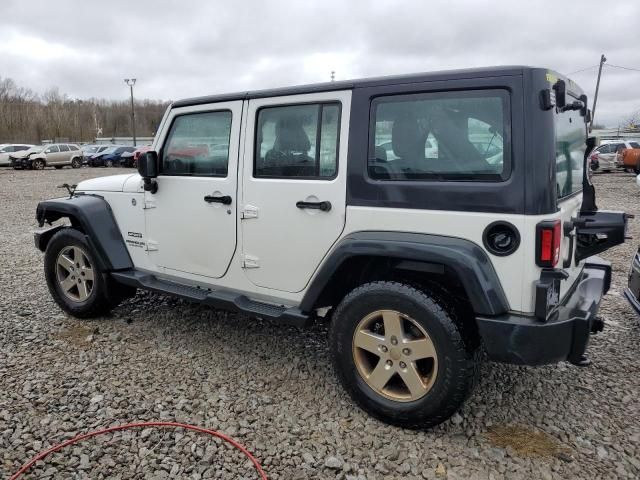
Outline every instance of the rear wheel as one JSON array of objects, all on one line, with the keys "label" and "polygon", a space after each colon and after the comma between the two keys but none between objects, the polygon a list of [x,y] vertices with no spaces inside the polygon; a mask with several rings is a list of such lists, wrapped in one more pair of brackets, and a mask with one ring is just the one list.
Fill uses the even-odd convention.
[{"label": "rear wheel", "polygon": [[76,169],[81,167],[82,165],[82,161],[78,158],[73,158],[71,164],[72,168]]},{"label": "rear wheel", "polygon": [[100,269],[96,261],[95,255],[82,233],[72,228],[65,228],[56,233],[51,239],[46,249],[44,263],[45,276],[49,290],[54,300],[65,312],[80,318],[89,318],[101,316],[107,313],[125,298],[135,293],[135,289],[119,285]]},{"label": "rear wheel", "polygon": [[340,303],[333,317],[330,335],[334,367],[344,387],[359,406],[372,415],[386,422],[408,428],[421,428],[434,426],[448,419],[462,404],[471,392],[476,380],[479,361],[479,348],[463,338],[461,326],[456,323],[454,314],[449,312],[426,293],[408,285],[394,282],[376,282],[361,286],[352,292]]},{"label": "rear wheel", "polygon": [[36,170],[42,170],[45,168],[45,164],[44,160],[40,159],[34,159],[32,163],[32,168]]},{"label": "rear wheel", "polygon": [[107,167],[109,168],[113,167],[113,160],[109,160],[111,159],[105,161],[105,167]]}]

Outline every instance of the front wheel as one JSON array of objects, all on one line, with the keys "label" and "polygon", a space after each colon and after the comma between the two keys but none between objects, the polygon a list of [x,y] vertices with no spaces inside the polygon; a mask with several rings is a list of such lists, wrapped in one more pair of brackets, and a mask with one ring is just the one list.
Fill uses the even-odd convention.
[{"label": "front wheel", "polygon": [[462,327],[455,320],[455,315],[426,293],[411,286],[394,282],[374,282],[357,288],[344,298],[333,315],[330,337],[334,367],[343,386],[358,405],[370,414],[383,421],[407,428],[424,428],[434,426],[446,420],[456,412],[472,391],[477,376],[479,360],[479,349],[476,342],[463,338]]},{"label": "front wheel", "polygon": [[45,164],[44,160],[40,159],[37,159],[32,162],[32,168],[36,170],[42,170],[45,168]]},{"label": "front wheel", "polygon": [[45,251],[44,266],[45,276],[49,290],[53,298],[62,310],[78,318],[91,318],[105,315],[122,300],[128,296],[135,293],[135,289],[130,291],[129,287],[119,285],[101,270],[97,263],[93,251],[82,233],[72,228],[64,228],[55,234],[51,239]]},{"label": "front wheel", "polygon": [[110,168],[114,165],[112,160],[106,160],[104,164],[106,168],[107,167]]}]

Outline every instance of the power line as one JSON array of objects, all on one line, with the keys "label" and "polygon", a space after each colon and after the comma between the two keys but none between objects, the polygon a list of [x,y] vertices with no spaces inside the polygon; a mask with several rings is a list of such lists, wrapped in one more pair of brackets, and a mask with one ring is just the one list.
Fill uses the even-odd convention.
[{"label": "power line", "polygon": [[635,71],[640,72],[640,69],[636,68],[621,66],[610,64],[606,64],[606,66],[611,67],[627,70],[631,71]]},{"label": "power line", "polygon": [[572,75],[578,73],[588,70],[592,69],[593,68],[597,68],[599,65],[596,64],[573,72],[568,73],[568,75]]}]

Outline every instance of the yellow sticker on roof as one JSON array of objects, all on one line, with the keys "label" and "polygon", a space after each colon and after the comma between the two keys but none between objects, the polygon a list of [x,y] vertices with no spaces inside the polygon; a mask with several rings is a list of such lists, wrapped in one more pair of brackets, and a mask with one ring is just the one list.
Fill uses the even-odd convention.
[{"label": "yellow sticker on roof", "polygon": [[546,79],[550,84],[554,84],[557,82],[558,78],[553,74],[549,72],[547,72],[546,75]]}]

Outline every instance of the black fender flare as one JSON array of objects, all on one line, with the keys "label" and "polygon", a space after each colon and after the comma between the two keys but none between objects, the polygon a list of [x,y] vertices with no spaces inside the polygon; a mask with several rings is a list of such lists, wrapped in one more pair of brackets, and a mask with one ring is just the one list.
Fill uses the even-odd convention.
[{"label": "black fender flare", "polygon": [[[94,251],[103,271],[113,271],[133,268],[133,264],[112,211],[107,201],[102,197],[95,195],[77,194],[70,197],[47,200],[39,203],[36,210],[36,218],[41,228],[46,223],[50,224],[62,218],[69,218],[82,229]],[[42,250],[46,249],[47,240],[38,242],[38,247]]]},{"label": "black fender flare", "polygon": [[300,308],[304,313],[313,310],[316,301],[331,280],[334,272],[348,259],[357,256],[374,256],[421,262],[429,264],[444,266],[453,270],[463,285],[476,314],[492,316],[506,313],[510,307],[498,276],[486,252],[474,242],[464,239],[437,235],[396,232],[368,231],[349,234],[342,239],[328,255],[315,275],[302,300]]}]

